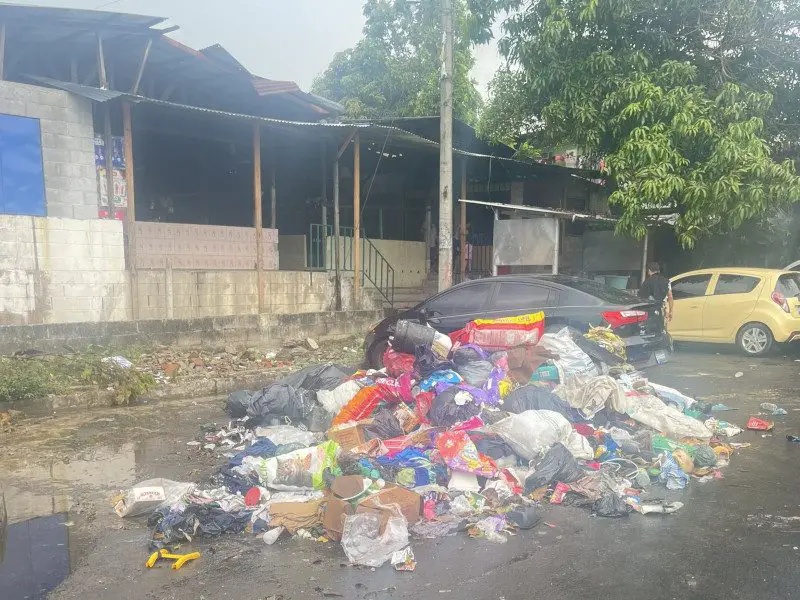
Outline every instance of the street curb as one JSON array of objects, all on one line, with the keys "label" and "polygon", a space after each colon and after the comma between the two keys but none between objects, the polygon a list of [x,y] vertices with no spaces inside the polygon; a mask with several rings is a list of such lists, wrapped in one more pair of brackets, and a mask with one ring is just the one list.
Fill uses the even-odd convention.
[{"label": "street curb", "polygon": [[[182,376],[173,381],[161,382],[147,394],[147,398],[162,400],[172,400],[225,395],[235,390],[246,389],[254,390],[262,387],[275,376],[262,371],[245,371],[234,375],[221,377],[197,376]],[[115,405],[115,395],[113,390],[102,389],[98,386],[79,386],[71,389],[70,393],[12,402],[0,403],[0,411],[15,410],[25,413],[40,413],[71,410],[86,410],[94,408],[107,408]]]}]

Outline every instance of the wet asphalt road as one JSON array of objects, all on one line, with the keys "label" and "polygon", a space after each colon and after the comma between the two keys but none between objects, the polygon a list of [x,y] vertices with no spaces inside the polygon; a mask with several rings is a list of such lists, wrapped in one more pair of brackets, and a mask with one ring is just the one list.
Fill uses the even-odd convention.
[{"label": "wet asphalt road", "polygon": [[67,577],[48,597],[62,599],[267,599],[297,600],[336,597],[372,599],[427,598],[491,599],[700,598],[708,599],[797,598],[800,581],[800,500],[798,478],[800,446],[786,442],[786,433],[800,433],[800,353],[754,360],[715,348],[693,347],[679,350],[669,365],[648,371],[651,379],[707,401],[723,402],[739,409],[720,416],[741,425],[767,400],[785,408],[789,415],[777,418],[774,436],[746,431],[734,440],[753,444],[735,454],[723,480],[691,484],[687,490],[662,495],[687,504],[676,515],[634,515],[621,519],[594,518],[578,507],[544,506],[542,524],[499,545],[463,536],[411,542],[419,565],[414,573],[396,573],[387,565],[377,570],[349,567],[339,545],[285,539],[268,548],[259,538],[228,536],[213,542],[184,547],[182,551],[200,550],[204,557],[176,572],[166,568],[146,570],[148,530],[141,521],[119,519],[111,512],[109,497],[132,482],[154,476],[199,480],[213,471],[219,459],[200,456],[186,447],[203,421],[225,421],[219,402],[210,399],[86,412],[26,423],[0,439],[0,475],[12,524],[0,569],[0,599],[40,598],[36,587],[52,588]]}]

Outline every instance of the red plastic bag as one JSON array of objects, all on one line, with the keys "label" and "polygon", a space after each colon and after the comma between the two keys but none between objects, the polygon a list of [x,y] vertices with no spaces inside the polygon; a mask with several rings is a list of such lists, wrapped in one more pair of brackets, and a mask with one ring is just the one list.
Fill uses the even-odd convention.
[{"label": "red plastic bag", "polygon": [[544,332],[544,313],[540,312],[519,316],[494,319],[478,319],[467,324],[463,331],[454,342],[468,343],[475,344],[487,350],[504,350],[523,345],[536,345]]},{"label": "red plastic bag", "polygon": [[431,424],[427,416],[431,408],[435,394],[434,392],[430,391],[428,392],[420,392],[415,398],[415,402],[416,406],[415,411],[420,420],[424,424]]},{"label": "red plastic bag", "polygon": [[750,417],[745,427],[749,430],[764,431],[768,431],[774,428],[774,422],[768,421],[763,420],[756,417]]},{"label": "red plastic bag", "polygon": [[356,394],[342,409],[331,422],[333,426],[340,425],[352,421],[359,421],[368,418],[373,412],[383,397],[383,393],[380,387],[372,385],[361,389]]},{"label": "red plastic bag", "polygon": [[375,379],[375,384],[381,388],[385,400],[392,403],[405,402],[412,403],[413,399],[411,392],[411,373],[403,373],[395,379],[390,377],[383,377]]},{"label": "red plastic bag", "polygon": [[383,357],[383,364],[388,374],[393,377],[398,377],[403,374],[412,372],[415,359],[414,355],[397,352],[390,345],[385,351]]}]

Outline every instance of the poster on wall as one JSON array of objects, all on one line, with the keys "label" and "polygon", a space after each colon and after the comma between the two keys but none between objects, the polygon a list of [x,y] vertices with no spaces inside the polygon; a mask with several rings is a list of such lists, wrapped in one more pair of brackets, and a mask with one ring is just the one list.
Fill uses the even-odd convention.
[{"label": "poster on wall", "polygon": [[127,181],[125,171],[124,151],[123,138],[119,137],[112,137],[112,152],[111,156],[112,170],[112,189],[109,194],[107,170],[108,156],[104,138],[97,134],[94,139],[94,147],[99,203],[98,212],[99,218],[107,218],[124,219],[128,201]]},{"label": "poster on wall", "polygon": [[556,219],[547,218],[499,220],[494,221],[494,236],[493,257],[495,265],[512,266],[537,266],[552,265],[553,261],[556,239]]}]

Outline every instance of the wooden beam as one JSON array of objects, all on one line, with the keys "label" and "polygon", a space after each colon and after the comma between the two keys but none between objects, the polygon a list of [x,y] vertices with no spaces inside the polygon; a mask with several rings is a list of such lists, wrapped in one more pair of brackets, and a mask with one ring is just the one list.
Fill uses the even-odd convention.
[{"label": "wooden beam", "polygon": [[[135,225],[136,221],[135,210],[135,167],[133,149],[131,104],[123,101],[122,106],[124,143],[125,173],[127,192],[127,206],[126,217],[127,247],[131,277],[131,303],[133,320],[138,320],[139,316],[138,295],[138,281],[136,267],[136,234]],[[107,151],[107,158],[109,166],[111,165],[111,151]]]},{"label": "wooden beam", "polygon": [[349,145],[353,138],[356,134],[357,130],[353,130],[348,136],[344,142],[339,148],[337,152],[337,160],[340,158]]},{"label": "wooden beam", "polygon": [[113,190],[114,186],[113,171],[113,141],[111,121],[111,114],[110,103],[105,103],[102,105],[103,119],[103,130],[106,165],[106,183],[109,207],[110,218],[113,218]]},{"label": "wooden beam", "polygon": [[103,37],[98,33],[96,36],[97,40],[97,63],[98,79],[100,87],[104,89],[108,89],[108,84],[105,61],[105,58],[103,46]]},{"label": "wooden beam", "polygon": [[339,193],[339,156],[337,155],[333,165],[333,207],[334,213],[333,218],[334,240],[335,287],[335,304],[337,312],[342,309],[341,285],[340,266],[340,226]]},{"label": "wooden beam", "polygon": [[[466,276],[467,246],[467,232],[466,203],[460,202],[460,225],[459,229],[460,243],[460,252],[459,263],[460,281],[464,281]],[[460,197],[463,199],[467,198],[467,161],[465,157],[462,161],[461,178],[461,192]]]},{"label": "wooden beam", "polygon": [[275,159],[273,155],[273,164],[271,165],[270,176],[270,191],[271,213],[271,229],[277,229],[276,202],[277,198],[276,191],[276,171],[274,163]]},{"label": "wooden beam", "polygon": [[259,123],[253,123],[253,172],[254,224],[256,235],[256,246],[257,258],[256,262],[258,293],[258,306],[259,314],[265,311],[264,249],[263,232],[263,222],[261,162],[261,131]]},{"label": "wooden beam", "polygon": [[143,54],[138,67],[136,78],[132,87],[131,92],[133,95],[137,94],[142,78],[149,54],[151,48],[153,43],[153,38],[151,37],[147,40]]},{"label": "wooden beam", "polygon": [[323,268],[326,270],[328,269],[328,241],[327,226],[328,222],[327,205],[327,151],[327,147],[323,139],[321,147],[321,198],[322,246],[321,256]]},{"label": "wooden beam", "polygon": [[360,214],[361,210],[360,203],[360,136],[357,131],[354,135],[354,147],[353,158],[354,162],[353,171],[353,193],[354,213],[353,252],[354,278],[353,289],[354,293],[353,308],[357,311],[360,305],[359,301],[361,282],[361,273]]},{"label": "wooden beam", "polygon": [[5,76],[5,71],[4,67],[5,63],[5,57],[6,35],[6,25],[4,22],[0,24],[0,80],[4,80]]}]

